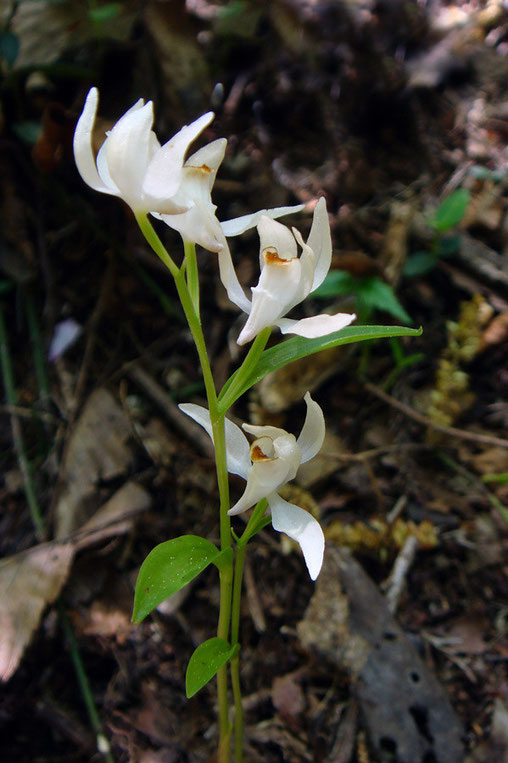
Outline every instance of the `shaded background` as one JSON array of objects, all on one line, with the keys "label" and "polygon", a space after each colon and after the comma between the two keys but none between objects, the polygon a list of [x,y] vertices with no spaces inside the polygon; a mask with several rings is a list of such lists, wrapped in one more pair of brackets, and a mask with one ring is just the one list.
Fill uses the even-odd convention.
[{"label": "shaded background", "polygon": [[[153,99],[161,142],[211,107],[217,114],[203,141],[225,136],[230,142],[214,190],[220,220],[262,208],[327,198],[334,243],[334,281],[322,300],[311,302],[300,313],[360,309],[367,322],[424,325],[418,339],[333,351],[290,366],[235,406],[234,415],[258,423],[275,422],[297,433],[304,414],[300,402],[307,388],[324,408],[329,433],[322,457],[285,496],[319,514],[333,550],[317,588],[310,583],[298,552],[270,530],[252,545],[247,568],[243,628],[243,682],[247,713],[247,760],[412,761],[503,760],[508,744],[506,609],[508,275],[507,248],[508,21],[504,2],[416,2],[401,0],[230,2],[79,2],[22,0],[2,5],[0,125],[0,287],[3,402],[0,409],[2,457],[0,671],[4,679],[0,747],[4,760],[100,760],[75,665],[78,652],[115,761],[207,761],[215,749],[214,687],[210,685],[191,701],[184,700],[185,665],[194,647],[214,633],[218,584],[211,570],[139,627],[129,622],[138,565],[155,544],[188,531],[216,539],[216,490],[211,456],[193,428],[180,420],[175,403],[204,398],[194,350],[169,277],[140,237],[129,209],[86,188],[72,162],[72,132],[90,86],[100,87],[100,117],[95,142],[138,98]],[[203,321],[220,384],[238,364],[241,321],[218,281],[215,256],[199,254],[203,294]],[[253,232],[231,243],[240,278],[246,286],[257,280],[257,236]],[[466,203],[449,225],[432,224],[440,204],[458,190]],[[179,252],[178,235],[160,229],[171,252]],[[292,220],[305,234],[311,225],[308,213]]]}]

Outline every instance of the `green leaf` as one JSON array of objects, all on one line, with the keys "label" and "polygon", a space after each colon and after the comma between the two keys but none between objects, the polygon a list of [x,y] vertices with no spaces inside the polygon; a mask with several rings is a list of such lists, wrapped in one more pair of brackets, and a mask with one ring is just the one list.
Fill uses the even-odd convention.
[{"label": "green leaf", "polygon": [[468,170],[468,174],[474,179],[489,180],[492,178],[493,172],[488,168],[482,165],[474,165]]},{"label": "green leaf", "polygon": [[356,295],[358,306],[358,313],[362,320],[367,318],[374,309],[379,309],[392,315],[400,320],[411,323],[411,319],[398,300],[392,288],[378,277],[366,277],[358,278],[345,271],[335,270],[327,275],[321,286],[313,292],[312,297],[327,298],[348,294]]},{"label": "green leaf", "polygon": [[0,279],[0,295],[6,294],[10,292],[13,288],[15,284],[11,281],[2,279],[1,281]]},{"label": "green leaf", "polygon": [[419,251],[409,256],[403,268],[403,275],[406,277],[415,277],[423,275],[432,270],[437,265],[437,259],[436,255],[428,251]]},{"label": "green leaf", "polygon": [[199,574],[212,562],[220,564],[223,560],[223,555],[215,545],[202,537],[191,535],[184,535],[160,544],[153,549],[142,564],[136,583],[134,606],[132,620],[136,622],[140,622],[163,601],[182,588]]},{"label": "green leaf", "polygon": [[217,13],[214,17],[213,24],[213,29],[215,34],[225,36],[236,36],[250,39],[255,37],[258,25],[262,15],[262,9],[250,6],[245,0],[234,0],[223,7],[219,6]]},{"label": "green leaf", "polygon": [[19,52],[19,39],[14,33],[7,31],[0,34],[0,55],[4,60],[9,68],[15,63],[15,62]]},{"label": "green leaf", "polygon": [[453,255],[460,249],[461,243],[461,236],[456,234],[454,235],[444,235],[440,237],[436,245],[436,252],[439,257],[447,257]]},{"label": "green leaf", "polygon": [[88,15],[91,20],[96,23],[102,23],[110,19],[115,18],[122,12],[122,4],[118,2],[112,2],[104,5],[88,9]]},{"label": "green leaf", "polygon": [[[232,405],[237,399],[269,373],[277,370],[292,362],[330,348],[362,341],[400,336],[418,336],[422,335],[422,329],[415,329],[397,326],[350,326],[326,336],[313,339],[296,336],[264,351],[259,361],[245,380],[243,385],[235,392],[234,399],[228,399],[228,407]],[[236,376],[233,373],[232,379]]]},{"label": "green leaf", "polygon": [[466,189],[458,189],[445,199],[439,206],[435,213],[434,217],[429,220],[429,225],[439,232],[444,232],[459,223],[463,218],[470,200],[470,192]]},{"label": "green leaf", "polygon": [[36,142],[42,129],[41,124],[35,121],[22,121],[13,123],[12,128],[17,137],[24,142],[30,145],[34,145]]},{"label": "green leaf", "polygon": [[186,694],[189,699],[195,694],[213,678],[219,669],[238,653],[239,645],[231,647],[229,643],[223,639],[218,637],[214,637],[206,641],[197,647],[191,657],[187,667],[186,676]]},{"label": "green leaf", "polygon": [[376,309],[381,310],[393,316],[397,319],[409,323],[413,322],[398,300],[392,287],[377,277],[370,278],[358,279],[357,297],[362,313],[369,314]]},{"label": "green leaf", "polygon": [[491,474],[487,474],[483,475],[482,480],[485,482],[489,482],[501,484],[508,484],[508,473],[493,473]]},{"label": "green leaf", "polygon": [[328,273],[323,282],[312,294],[312,298],[328,299],[339,295],[352,294],[356,293],[357,289],[357,280],[348,272],[340,270],[333,270]]}]

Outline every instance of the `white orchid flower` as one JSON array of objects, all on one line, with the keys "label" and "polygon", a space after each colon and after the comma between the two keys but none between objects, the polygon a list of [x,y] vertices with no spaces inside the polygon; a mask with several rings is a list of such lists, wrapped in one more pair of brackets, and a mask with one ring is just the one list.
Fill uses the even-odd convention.
[{"label": "white orchid flower", "polygon": [[[271,514],[272,525],[276,531],[285,533],[300,545],[311,579],[315,581],[321,569],[324,551],[324,535],[318,521],[307,511],[281,498],[278,492],[284,485],[295,477],[300,465],[316,456],[323,444],[325,433],[325,425],[322,410],[307,392],[304,398],[307,406],[307,415],[302,429],[298,438],[282,429],[271,426],[254,426],[243,423],[243,429],[257,439],[250,445],[242,430],[226,418],[225,427],[227,466],[229,472],[241,476],[247,483],[244,493],[227,514],[234,515],[244,512],[266,497]],[[203,427],[213,440],[213,435],[209,411],[201,406],[193,404],[183,404],[178,407]]]},{"label": "white orchid flower", "polygon": [[236,279],[225,235],[235,235],[255,225],[262,214],[277,217],[302,209],[303,205],[266,210],[225,222],[225,233],[215,215],[216,206],[211,202],[211,192],[218,169],[224,157],[227,141],[224,137],[211,142],[185,160],[189,146],[213,120],[214,112],[208,112],[181,130],[161,147],[153,130],[153,104],[141,99],[124,114],[109,132],[96,158],[91,144],[98,104],[98,89],[92,88],[89,92],[74,134],[74,151],[77,167],[84,181],[95,190],[122,198],[137,213],[151,213],[179,232],[185,240],[198,244],[210,251],[224,253],[218,258],[221,270],[232,284],[230,291],[241,301],[243,296],[248,304],[239,283],[233,284]]},{"label": "white orchid flower", "polygon": [[210,191],[216,171],[224,155],[226,140],[222,139],[212,142],[196,153],[186,163],[185,156],[190,145],[213,120],[214,112],[208,112],[181,130],[161,147],[153,130],[153,103],[140,100],[125,113],[107,134],[106,138],[95,159],[92,144],[92,137],[98,103],[98,91],[93,87],[88,94],[83,111],[77,123],[74,138],[74,151],[77,167],[84,181],[95,190],[122,198],[137,213],[157,213],[178,217],[177,229],[188,235],[189,240],[205,239],[205,244],[209,244],[206,222],[202,225],[196,224],[196,215],[187,213],[194,207],[211,205]]},{"label": "white orchid flower", "polygon": [[[306,244],[296,228],[290,229],[266,215],[261,215],[257,226],[260,239],[260,263],[261,273],[257,286],[252,288],[252,303],[242,292],[238,299],[236,292],[232,297],[230,287],[234,277],[229,273],[221,277],[230,297],[249,317],[238,339],[239,345],[251,341],[263,328],[277,325],[283,334],[292,333],[311,338],[323,336],[339,330],[350,324],[355,319],[356,315],[340,313],[333,315],[324,314],[298,320],[289,319],[284,317],[290,310],[302,301],[322,283],[330,267],[332,251],[331,235],[325,199],[320,198],[314,210],[313,224]],[[302,255],[298,257],[297,244],[302,248]],[[229,221],[230,229],[234,229],[234,221]]]}]

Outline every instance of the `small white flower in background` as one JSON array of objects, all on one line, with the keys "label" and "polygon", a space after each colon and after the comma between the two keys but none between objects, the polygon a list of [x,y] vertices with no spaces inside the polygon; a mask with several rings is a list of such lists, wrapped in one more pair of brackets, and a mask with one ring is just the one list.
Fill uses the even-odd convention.
[{"label": "small white flower in background", "polygon": [[[331,263],[332,247],[330,229],[325,200],[320,198],[314,210],[313,224],[306,244],[296,228],[291,229],[262,214],[257,225],[260,241],[260,263],[261,273],[257,286],[252,288],[252,303],[243,294],[241,299],[232,299],[249,317],[238,339],[240,345],[250,341],[264,328],[277,325],[283,334],[294,333],[309,338],[324,336],[339,330],[350,324],[356,318],[354,314],[319,315],[299,320],[283,318],[291,309],[301,302],[323,282]],[[229,293],[229,283],[220,275]],[[302,248],[302,255],[298,257],[297,244]],[[233,228],[236,221],[229,221],[229,225]]]},{"label": "small white flower in background", "polygon": [[[302,429],[298,438],[282,429],[271,426],[254,426],[243,423],[243,430],[257,437],[251,446],[242,430],[232,422],[226,419],[225,430],[228,472],[242,476],[247,482],[243,495],[229,511],[230,515],[242,513],[266,497],[271,512],[272,524],[275,530],[284,533],[297,542],[300,546],[312,580],[316,579],[321,569],[324,551],[324,536],[318,521],[307,511],[282,499],[277,491],[296,476],[299,466],[316,456],[323,444],[325,433],[325,425],[322,410],[307,392],[304,398],[307,406],[307,415]],[[178,407],[199,424],[212,436],[212,427],[208,410],[196,404],[183,404]]]},{"label": "small white flower in background", "polygon": [[50,363],[55,362],[60,359],[69,348],[75,343],[82,333],[83,327],[72,318],[68,318],[55,324],[53,335],[51,340],[47,358]]}]

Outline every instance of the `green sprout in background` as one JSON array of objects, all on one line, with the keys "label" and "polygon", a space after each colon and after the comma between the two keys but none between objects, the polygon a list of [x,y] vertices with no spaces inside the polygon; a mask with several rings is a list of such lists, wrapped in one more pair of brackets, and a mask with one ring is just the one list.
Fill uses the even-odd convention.
[{"label": "green sprout in background", "polygon": [[458,250],[460,243],[459,235],[444,235],[461,222],[466,212],[471,196],[467,189],[462,188],[457,190],[444,199],[438,207],[434,215],[428,222],[429,226],[434,232],[434,237],[430,249],[415,252],[408,257],[403,270],[403,275],[407,277],[417,277],[425,274],[433,269],[440,259],[452,255]]}]

